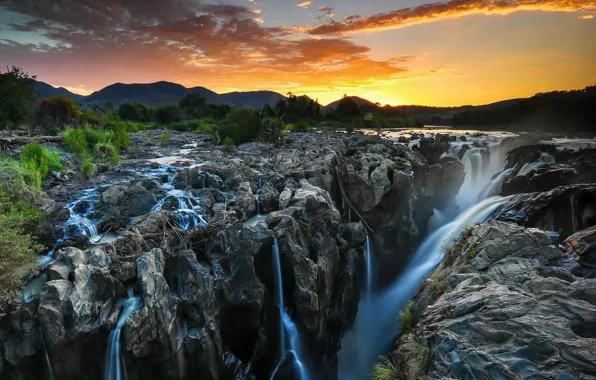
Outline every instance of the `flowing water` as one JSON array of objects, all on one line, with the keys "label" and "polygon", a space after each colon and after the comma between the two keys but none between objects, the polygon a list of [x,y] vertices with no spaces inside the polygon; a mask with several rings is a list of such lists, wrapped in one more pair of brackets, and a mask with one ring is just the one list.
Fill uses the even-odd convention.
[{"label": "flowing water", "polygon": [[280,362],[271,375],[271,379],[273,379],[284,360],[288,355],[291,356],[294,367],[300,380],[309,380],[310,378],[306,367],[303,360],[303,349],[298,330],[295,324],[292,320],[289,314],[285,311],[283,296],[283,285],[278,239],[274,239],[272,252],[273,256],[274,271],[275,289],[274,288],[275,305],[280,309]]},{"label": "flowing water", "polygon": [[42,344],[44,351],[44,356],[47,368],[47,372],[48,378],[50,380],[54,380],[55,378],[52,365],[51,364],[47,347],[43,333],[40,328],[40,332]]},{"label": "flowing water", "polygon": [[373,275],[372,252],[371,247],[370,236],[367,236],[366,242],[365,259],[366,283],[364,295],[366,300],[369,300],[372,294],[373,286]]},{"label": "flowing water", "polygon": [[115,329],[110,333],[104,373],[104,380],[117,380],[126,379],[126,369],[123,363],[121,363],[120,345],[121,337],[121,330],[132,313],[142,308],[143,304],[139,297],[135,297],[131,287],[128,291],[128,297],[119,301],[116,305],[117,307],[122,305],[123,309],[120,315]]},{"label": "flowing water", "polygon": [[[339,377],[343,380],[359,380],[369,378],[370,371],[377,358],[392,346],[399,332],[397,328],[397,314],[415,294],[423,281],[441,261],[444,249],[450,246],[463,230],[490,217],[507,199],[502,197],[488,197],[499,191],[502,183],[512,171],[499,172],[503,169],[506,152],[502,151],[499,140],[489,140],[485,147],[470,149],[464,153],[461,160],[465,169],[465,180],[455,200],[458,207],[451,208],[456,212],[436,210],[428,223],[429,234],[416,251],[399,277],[387,288],[376,293],[365,290],[366,300],[360,303],[358,312],[353,326],[344,336],[339,354]],[[450,155],[457,157],[461,144],[453,144]],[[372,267],[367,258],[367,277],[375,274],[368,274],[368,268]],[[367,279],[366,290],[369,287]]]},{"label": "flowing water", "polygon": [[518,176],[522,175],[524,176],[544,165],[549,164],[555,163],[555,159],[552,155],[542,152],[539,161],[524,164],[516,175]]}]

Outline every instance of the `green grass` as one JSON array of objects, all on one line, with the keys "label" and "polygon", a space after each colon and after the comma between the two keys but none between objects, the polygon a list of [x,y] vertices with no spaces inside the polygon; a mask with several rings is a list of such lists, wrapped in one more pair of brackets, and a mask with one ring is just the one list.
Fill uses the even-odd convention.
[{"label": "green grass", "polygon": [[36,177],[45,177],[52,171],[60,171],[62,167],[59,154],[55,149],[47,149],[37,142],[32,142],[22,147],[20,156],[23,167],[29,171]]},{"label": "green grass", "polygon": [[65,137],[65,144],[68,150],[74,154],[79,157],[84,157],[87,152],[88,144],[85,133],[83,129],[79,128],[70,127],[60,134]]},{"label": "green grass", "polygon": [[85,157],[82,164],[81,165],[81,174],[84,178],[88,178],[95,169],[95,165],[93,162],[92,158],[90,156],[86,156],[88,157]]},{"label": "green grass", "polygon": [[477,247],[478,246],[474,245],[470,248],[468,256],[469,260],[473,260],[477,255]]},{"label": "green grass", "polygon": [[129,148],[130,138],[127,129],[125,125],[120,125],[120,124],[116,126],[114,130],[113,143],[118,150],[126,150]]},{"label": "green grass", "polygon": [[94,152],[94,157],[100,162],[106,162],[111,164],[116,167],[119,164],[120,158],[117,148],[113,144],[107,143],[99,143],[95,145]]},{"label": "green grass", "polygon": [[230,151],[235,144],[234,140],[232,138],[228,137],[226,137],[223,142],[224,146],[225,146],[226,150]]},{"label": "green grass", "polygon": [[404,308],[399,314],[399,327],[402,332],[402,334],[406,334],[412,331],[413,327],[413,315],[412,313],[413,301],[409,301]]},{"label": "green grass", "polygon": [[15,296],[22,286],[27,273],[32,270],[37,260],[37,254],[43,247],[37,243],[35,234],[40,231],[43,218],[43,213],[32,202],[39,197],[40,192],[34,188],[27,177],[27,171],[13,160],[1,157],[0,162],[0,299],[5,300]]},{"label": "green grass", "polygon": [[393,359],[391,354],[389,358],[385,357],[381,357],[379,363],[375,364],[373,368],[370,376],[371,380],[400,380],[398,367]]},{"label": "green grass", "polygon": [[160,137],[160,143],[161,145],[165,145],[170,139],[172,136],[173,135],[169,132],[165,132],[167,133],[163,133]]}]

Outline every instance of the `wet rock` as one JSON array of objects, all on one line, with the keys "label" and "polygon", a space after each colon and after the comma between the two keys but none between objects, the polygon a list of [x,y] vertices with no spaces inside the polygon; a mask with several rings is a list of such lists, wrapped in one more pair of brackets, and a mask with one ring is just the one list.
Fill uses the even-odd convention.
[{"label": "wet rock", "polygon": [[446,153],[450,146],[449,138],[441,135],[437,135],[434,139],[432,138],[421,138],[419,144],[421,153],[427,160],[430,165],[433,165],[439,163],[441,154]]},{"label": "wet rock", "polygon": [[587,277],[596,278],[596,226],[594,226],[581,231],[580,231],[568,237],[564,243],[565,247],[569,253],[573,253],[579,256],[579,263],[584,269],[584,273]]},{"label": "wet rock", "polygon": [[432,378],[447,377],[462,378],[482,373],[491,373],[508,378],[526,377],[581,378],[596,373],[596,356],[589,347],[593,344],[594,331],[590,327],[596,317],[596,304],[579,299],[578,288],[590,294],[596,291],[596,280],[581,280],[568,273],[561,276],[547,275],[556,272],[563,273],[561,269],[545,270],[553,258],[562,256],[563,252],[552,246],[549,236],[536,229],[528,229],[509,223],[490,221],[475,228],[456,243],[452,253],[425,283],[416,298],[414,304],[416,328],[414,334],[428,349],[428,373]]},{"label": "wet rock", "polygon": [[464,182],[465,176],[465,171],[464,166],[459,160],[449,157],[445,157],[441,159],[439,164],[429,166],[427,175],[429,194],[427,193],[432,199],[432,207],[442,209],[444,205],[455,197]]},{"label": "wet rock", "polygon": [[150,180],[142,180],[123,184],[113,185],[104,190],[101,195],[101,202],[99,209],[106,214],[107,224],[116,228],[124,228],[132,217],[143,215],[149,212],[152,208],[164,194],[163,191],[158,184]]},{"label": "wet rock", "polygon": [[590,184],[578,184],[574,185],[557,187],[550,191],[541,193],[532,193],[515,195],[506,202],[496,215],[495,219],[514,222],[524,226],[535,227],[545,230],[558,232],[564,239],[575,232],[582,230],[596,224],[596,185]]},{"label": "wet rock", "polygon": [[167,210],[160,210],[154,213],[150,213],[134,218],[131,223],[131,228],[133,231],[136,230],[142,235],[153,233],[157,232],[162,231],[168,228],[173,224],[171,212]]}]

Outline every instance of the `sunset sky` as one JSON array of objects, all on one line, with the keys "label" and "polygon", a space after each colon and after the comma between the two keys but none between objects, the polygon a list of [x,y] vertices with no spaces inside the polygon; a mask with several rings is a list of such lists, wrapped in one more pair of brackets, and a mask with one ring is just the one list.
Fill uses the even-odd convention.
[{"label": "sunset sky", "polygon": [[19,65],[45,82],[85,95],[115,82],[144,83],[165,80],[188,86],[203,86],[220,93],[241,90],[271,90],[283,93],[306,94],[326,104],[347,93],[385,104],[457,105],[486,103],[509,98],[530,96],[537,92],[582,88],[596,83],[596,0],[457,0],[438,2],[423,0],[318,0],[307,1],[275,0],[224,0],[217,2],[198,0],[1,0],[0,5],[0,67]]}]

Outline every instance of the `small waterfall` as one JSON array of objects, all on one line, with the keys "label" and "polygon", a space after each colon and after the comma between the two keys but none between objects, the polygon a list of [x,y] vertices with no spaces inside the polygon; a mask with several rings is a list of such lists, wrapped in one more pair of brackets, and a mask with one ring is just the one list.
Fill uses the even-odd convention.
[{"label": "small waterfall", "polygon": [[294,366],[298,374],[300,380],[309,380],[310,377],[302,359],[302,346],[298,330],[295,324],[285,309],[283,297],[283,287],[281,265],[279,250],[279,244],[275,238],[272,251],[273,257],[275,286],[274,292],[275,300],[275,304],[280,310],[281,321],[280,326],[280,353],[281,357],[278,365],[273,372],[270,379],[274,378],[279,368],[287,355],[292,355]]},{"label": "small waterfall", "polygon": [[44,351],[44,357],[46,362],[48,374],[48,379],[50,380],[54,380],[55,378],[49,355],[47,348],[47,347],[43,333],[40,328],[40,332],[42,344]]},{"label": "small waterfall", "polygon": [[539,161],[524,164],[516,175],[517,176],[526,176],[531,172],[538,169],[539,167],[547,164],[551,164],[555,163],[555,158],[548,153],[542,152],[540,156]]},{"label": "small waterfall", "polygon": [[429,231],[433,231],[445,224],[446,218],[444,214],[439,210],[435,208],[433,208],[433,214],[429,220],[428,223],[427,227]]},{"label": "small waterfall", "polygon": [[491,196],[498,195],[501,190],[503,182],[510,176],[514,169],[510,168],[503,171],[496,176],[483,190],[480,194],[478,200],[481,200]]},{"label": "small waterfall", "polygon": [[172,189],[167,192],[166,196],[159,201],[156,205],[152,207],[151,212],[157,212],[163,208],[167,200],[173,197],[177,200],[177,208],[173,213],[174,218],[179,227],[183,230],[189,230],[198,226],[202,226],[206,224],[206,222],[200,213],[201,209],[197,202],[190,192],[182,190]]},{"label": "small waterfall", "polygon": [[207,175],[206,173],[202,173],[200,177],[201,179],[201,186],[203,189],[207,188]]},{"label": "small waterfall", "polygon": [[[120,348],[120,342],[121,330],[132,313],[142,308],[143,304],[139,297],[135,297],[131,287],[128,290],[128,297],[117,302],[116,307],[121,305],[124,307],[119,318],[115,329],[111,332],[109,337],[104,376],[104,380],[121,380],[122,378],[126,379],[126,370],[121,363]],[[123,370],[124,376],[122,376],[121,370]]]},{"label": "small waterfall", "polygon": [[259,196],[259,191],[258,189],[255,195],[256,204],[257,212],[257,216],[260,216],[261,214],[261,208]]},{"label": "small waterfall", "polygon": [[361,304],[353,328],[347,332],[342,341],[342,348],[339,353],[340,380],[358,380],[368,378],[371,368],[377,357],[393,343],[398,333],[396,329],[396,314],[413,296],[426,276],[437,266],[442,258],[444,248],[452,243],[452,238],[456,238],[465,228],[485,220],[499,207],[505,202],[507,198],[497,197],[492,197],[481,202],[465,211],[452,222],[443,226],[428,236],[416,251],[403,273],[386,291],[381,294],[373,296],[369,302]]},{"label": "small waterfall", "polygon": [[367,236],[366,242],[365,259],[366,279],[365,296],[366,300],[370,299],[372,294],[373,282],[372,258],[372,253],[370,240],[370,236]]}]

